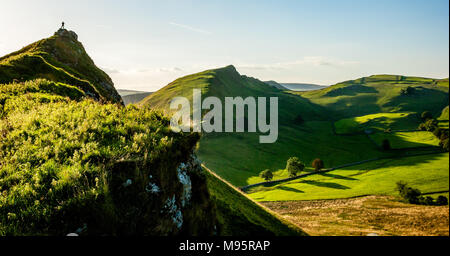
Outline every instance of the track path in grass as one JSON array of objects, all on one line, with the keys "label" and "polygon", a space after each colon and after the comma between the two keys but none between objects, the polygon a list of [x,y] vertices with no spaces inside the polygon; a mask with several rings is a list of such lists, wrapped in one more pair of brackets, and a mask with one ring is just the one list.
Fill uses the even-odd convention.
[{"label": "track path in grass", "polygon": [[321,170],[316,172],[312,172],[299,175],[295,177],[283,179],[272,181],[258,183],[240,187],[240,190],[244,192],[249,189],[251,188],[260,186],[265,185],[273,185],[277,184],[291,181],[303,178],[314,175],[321,174],[348,167],[360,165],[366,163],[371,162],[388,159],[399,159],[403,158],[421,156],[426,155],[437,154],[444,153],[442,152],[444,151],[441,150],[437,151],[423,153],[419,153],[400,156],[396,156],[382,157],[368,159],[356,162],[354,162],[346,164],[331,168]]}]

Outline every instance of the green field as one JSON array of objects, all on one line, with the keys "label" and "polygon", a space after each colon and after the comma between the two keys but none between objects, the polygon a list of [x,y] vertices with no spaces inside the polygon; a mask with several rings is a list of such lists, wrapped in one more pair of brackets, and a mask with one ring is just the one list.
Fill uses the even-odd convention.
[{"label": "green field", "polygon": [[336,134],[348,134],[361,133],[367,130],[376,131],[383,131],[387,129],[395,130],[408,129],[416,129],[420,123],[419,118],[413,113],[378,113],[356,117],[342,119],[334,123]]},{"label": "green field", "polygon": [[308,200],[326,199],[347,198],[366,195],[398,195],[396,188],[396,182],[401,180],[407,182],[412,186],[419,189],[424,193],[447,191],[449,190],[449,153],[438,154],[395,159],[381,160],[323,174],[314,175],[301,179],[271,187],[266,187],[260,186],[249,191],[249,196],[258,201],[275,201]]},{"label": "green field", "polygon": [[383,139],[388,139],[392,148],[395,149],[414,148],[416,147],[439,146],[439,140],[433,133],[425,131],[417,131],[413,132],[405,132],[383,133],[379,133],[368,135],[381,147]]}]

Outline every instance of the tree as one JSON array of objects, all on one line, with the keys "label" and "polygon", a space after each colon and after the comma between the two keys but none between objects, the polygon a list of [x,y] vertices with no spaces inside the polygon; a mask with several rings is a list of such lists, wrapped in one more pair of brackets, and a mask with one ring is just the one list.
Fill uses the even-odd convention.
[{"label": "tree", "polygon": [[292,157],[288,159],[286,169],[288,170],[290,177],[294,177],[297,176],[298,173],[303,171],[305,167],[305,165],[296,157]]},{"label": "tree", "polygon": [[324,164],[323,160],[322,160],[318,158],[316,159],[312,162],[312,167],[316,170],[314,171],[319,171],[324,168]]},{"label": "tree", "polygon": [[397,190],[398,190],[401,197],[409,203],[414,204],[418,204],[422,202],[423,200],[421,196],[421,192],[420,190],[409,187],[407,183],[402,181],[398,181],[400,182],[397,182]]},{"label": "tree", "polygon": [[428,119],[432,119],[433,117],[432,113],[429,111],[424,111],[421,116],[421,117],[423,121],[427,121]]},{"label": "tree", "polygon": [[391,148],[390,141],[388,139],[384,139],[382,142],[382,149],[385,150],[390,150]]},{"label": "tree", "polygon": [[266,181],[271,181],[273,178],[273,173],[268,169],[265,170],[260,173],[260,177],[264,179]]},{"label": "tree", "polygon": [[448,205],[448,201],[447,197],[441,195],[441,196],[438,197],[436,201],[436,204],[440,206],[447,205]]}]

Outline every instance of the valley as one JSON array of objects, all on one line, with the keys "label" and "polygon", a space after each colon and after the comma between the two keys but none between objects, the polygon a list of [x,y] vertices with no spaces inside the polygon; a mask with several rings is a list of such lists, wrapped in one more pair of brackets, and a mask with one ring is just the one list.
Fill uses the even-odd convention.
[{"label": "valley", "polygon": [[[279,137],[277,142],[272,144],[257,144],[257,134],[243,133],[222,134],[218,133],[204,133],[197,148],[197,152],[204,165],[235,186],[243,187],[252,184],[265,182],[259,175],[261,171],[268,169],[273,173],[273,181],[282,180],[291,177],[286,168],[286,161],[291,157],[296,156],[307,166],[303,172],[313,174],[295,180],[253,187],[245,191],[250,198],[268,205],[286,204],[297,202],[308,202],[312,200],[342,200],[364,196],[387,196],[391,198],[399,198],[396,183],[402,180],[427,195],[436,198],[439,194],[448,197],[449,185],[449,152],[442,149],[442,142],[430,131],[419,130],[419,126],[423,121],[420,114],[428,110],[444,129],[448,124],[448,79],[434,79],[388,75],[377,75],[344,82],[318,90],[298,92],[284,89],[273,82],[263,85],[257,80],[240,75],[231,67],[207,71],[178,80],[146,99],[141,103],[167,112],[167,100],[164,100],[164,91],[176,87],[180,95],[184,95],[182,87],[188,84],[190,89],[197,83],[202,89],[202,94],[223,97],[254,95],[279,96]],[[324,168],[332,168],[330,172],[316,174],[310,163],[319,157],[325,164]],[[398,233],[387,231],[383,235],[415,235],[414,231],[406,231]],[[292,214],[274,207],[275,211],[283,215]],[[448,225],[448,214],[443,216],[441,210],[441,217]],[[349,234],[366,235],[371,232],[349,233]],[[384,142],[388,141],[389,148],[384,148]],[[185,84],[184,79],[189,79],[189,83]],[[333,169],[340,166],[348,167]]]}]

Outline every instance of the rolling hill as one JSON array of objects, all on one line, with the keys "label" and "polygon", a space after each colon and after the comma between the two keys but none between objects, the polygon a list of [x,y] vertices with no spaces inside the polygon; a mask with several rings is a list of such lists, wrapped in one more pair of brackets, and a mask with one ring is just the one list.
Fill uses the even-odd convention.
[{"label": "rolling hill", "polygon": [[[141,104],[166,111],[169,100],[173,97],[184,95],[188,96],[192,88],[202,88],[203,95],[212,95],[221,98],[225,96],[278,96],[280,104],[279,114],[280,118],[279,137],[275,144],[259,144],[255,133],[229,133],[225,134],[215,133],[203,134],[197,150],[200,159],[210,168],[237,187],[262,182],[258,175],[263,169],[271,169],[277,178],[286,178],[284,169],[288,158],[297,155],[307,166],[307,171],[312,171],[309,165],[316,158],[323,159],[327,168],[368,159],[401,156],[411,147],[433,149],[437,143],[431,133],[407,131],[390,134],[394,147],[400,147],[401,151],[383,151],[377,143],[378,137],[370,138],[363,132],[368,127],[383,133],[385,129],[401,130],[416,129],[421,121],[419,117],[423,111],[428,110],[440,115],[444,107],[448,105],[448,80],[443,80],[411,77],[378,75],[345,82],[319,90],[307,92],[281,92],[274,88],[265,86],[255,79],[239,75],[231,66],[221,69],[211,70],[181,78],[144,100]],[[427,163],[427,157],[412,157],[404,163],[406,169]],[[283,195],[283,188],[291,189],[280,185],[271,193]],[[344,135],[335,134],[336,125],[346,130]],[[261,197],[256,193],[252,197],[258,200],[266,200],[265,196]],[[297,98],[285,97],[288,94],[301,96]],[[363,181],[360,186],[371,186]],[[276,195],[269,200],[278,200]],[[314,193],[307,196],[313,197]]]},{"label": "rolling hill", "polygon": [[[448,105],[449,95],[449,84],[448,79],[437,79],[391,75],[376,75],[344,82],[337,84],[321,90],[306,92],[296,92],[294,93],[310,100],[314,103],[324,107],[329,111],[334,113],[335,118],[352,117],[383,112],[410,112],[421,113],[426,110],[430,111],[436,116],[440,115],[443,108]],[[406,91],[409,87],[410,91]]]}]

